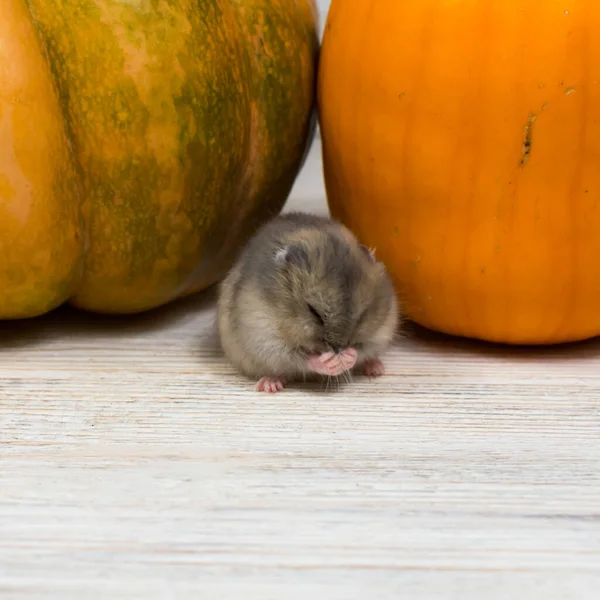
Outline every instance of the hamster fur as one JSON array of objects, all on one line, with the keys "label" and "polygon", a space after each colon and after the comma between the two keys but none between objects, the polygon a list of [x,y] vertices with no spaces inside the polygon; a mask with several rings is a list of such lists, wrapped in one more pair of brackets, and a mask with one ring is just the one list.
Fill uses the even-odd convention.
[{"label": "hamster fur", "polygon": [[357,367],[370,376],[382,375],[384,370],[380,357],[394,338],[399,322],[399,308],[395,292],[384,265],[376,260],[372,252],[360,244],[347,228],[332,219],[303,213],[294,212],[279,215],[261,227],[250,240],[219,287],[217,323],[222,347],[226,356],[239,371],[249,377],[259,379],[256,390],[270,392],[281,391],[287,381],[316,373],[336,377]]}]

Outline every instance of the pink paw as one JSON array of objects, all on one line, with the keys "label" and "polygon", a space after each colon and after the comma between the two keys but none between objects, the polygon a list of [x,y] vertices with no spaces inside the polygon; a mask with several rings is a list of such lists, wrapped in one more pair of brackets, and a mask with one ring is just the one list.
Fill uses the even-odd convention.
[{"label": "pink paw", "polygon": [[338,355],[333,352],[329,352],[310,357],[307,362],[307,366],[310,370],[323,375],[336,376],[351,369],[355,365],[357,358],[357,351],[353,348],[348,348]]},{"label": "pink paw", "polygon": [[377,377],[381,376],[385,374],[385,369],[383,364],[380,360],[377,359],[373,360],[366,360],[363,365],[363,370],[365,375],[369,377]]},{"label": "pink paw", "polygon": [[283,378],[267,377],[263,377],[258,381],[256,388],[257,391],[263,391],[269,393],[275,393],[284,389],[285,379]]}]

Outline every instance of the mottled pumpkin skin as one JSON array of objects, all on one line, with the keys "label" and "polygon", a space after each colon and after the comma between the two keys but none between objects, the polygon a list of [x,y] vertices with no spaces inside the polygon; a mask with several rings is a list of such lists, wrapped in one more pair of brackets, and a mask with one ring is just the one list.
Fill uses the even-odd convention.
[{"label": "mottled pumpkin skin", "polygon": [[28,317],[44,313],[66,301],[87,310],[110,313],[133,313],[156,307],[217,282],[223,275],[241,245],[261,222],[282,210],[312,135],[315,68],[318,49],[314,0],[0,0],[0,195],[0,319]]},{"label": "mottled pumpkin skin", "polygon": [[332,213],[354,230],[363,242],[374,247],[391,272],[408,315],[423,326],[450,334],[510,344],[550,344],[580,340],[600,335],[600,2],[592,0],[333,0],[325,27],[319,69],[319,106],[326,187]]}]

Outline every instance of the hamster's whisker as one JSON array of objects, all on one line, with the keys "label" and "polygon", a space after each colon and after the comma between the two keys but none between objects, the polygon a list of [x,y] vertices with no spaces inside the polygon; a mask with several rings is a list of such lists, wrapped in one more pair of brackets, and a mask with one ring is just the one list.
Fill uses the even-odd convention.
[{"label": "hamster's whisker", "polygon": [[393,342],[394,341],[400,341],[408,338],[408,334],[407,330],[404,325],[405,324],[401,322],[397,328],[396,328],[392,337]]},{"label": "hamster's whisker", "polygon": [[341,375],[342,375],[343,379],[346,384],[349,384],[350,382],[348,373],[350,372],[346,371],[343,371]]}]

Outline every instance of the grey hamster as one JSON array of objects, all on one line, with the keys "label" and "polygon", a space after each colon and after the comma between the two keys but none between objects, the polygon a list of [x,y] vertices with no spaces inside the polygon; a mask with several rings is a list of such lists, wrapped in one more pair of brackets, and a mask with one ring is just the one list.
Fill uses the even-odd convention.
[{"label": "grey hamster", "polygon": [[377,261],[371,251],[360,244],[348,229],[333,219],[297,212],[279,215],[261,227],[250,240],[219,287],[217,322],[221,344],[225,355],[239,371],[249,377],[259,379],[256,390],[270,392],[281,391],[287,381],[315,373],[336,377],[357,367],[370,376],[381,376],[384,371],[380,357],[394,338],[399,322],[399,308],[394,288],[383,264]]}]

